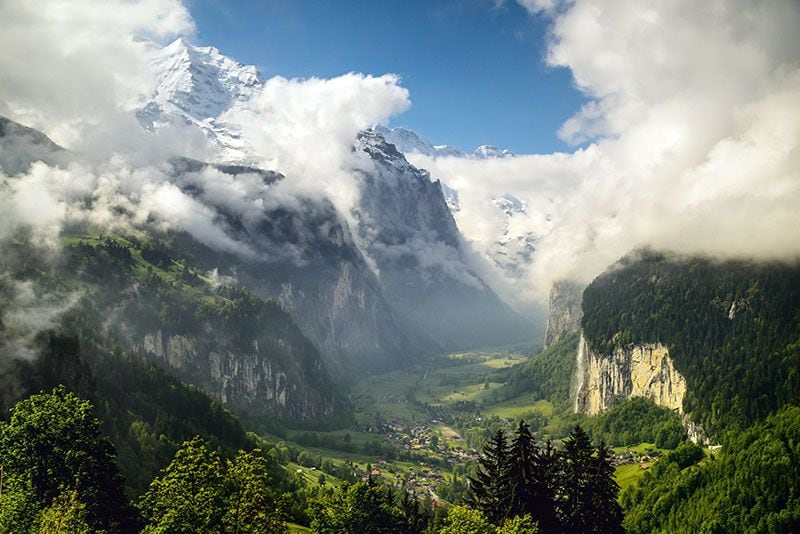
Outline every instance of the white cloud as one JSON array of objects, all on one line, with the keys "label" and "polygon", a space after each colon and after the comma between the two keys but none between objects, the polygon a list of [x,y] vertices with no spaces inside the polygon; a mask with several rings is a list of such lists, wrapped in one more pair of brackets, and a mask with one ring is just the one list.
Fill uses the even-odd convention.
[{"label": "white cloud", "polygon": [[135,2],[120,0],[73,0],[66,2],[59,0],[4,0],[0,5],[0,19],[4,23],[0,35],[0,114],[36,128],[45,129],[58,142],[71,146],[76,145],[89,129],[108,122],[110,117],[133,108],[152,85],[146,60],[145,43],[134,39],[133,35],[162,40],[174,35],[191,33],[194,29],[190,14],[179,0],[146,0]]},{"label": "white cloud", "polygon": [[800,227],[800,38],[800,5],[792,2],[632,2],[581,0],[556,4],[526,2],[534,13],[544,10],[553,20],[547,59],[552,66],[569,68],[577,85],[590,101],[563,125],[559,133],[566,141],[592,143],[572,153],[526,156],[508,160],[474,161],[417,157],[414,161],[459,191],[462,207],[456,218],[466,236],[485,252],[500,222],[489,200],[499,193],[512,193],[528,202],[533,214],[550,216],[549,222],[533,216],[528,226],[541,236],[528,282],[531,294],[544,295],[551,281],[564,276],[588,281],[616,258],[641,245],[728,257],[782,258],[800,256],[796,229]]},{"label": "white cloud", "polygon": [[397,76],[389,74],[377,77],[358,73],[349,73],[330,79],[286,79],[278,76],[267,81],[262,91],[244,108],[237,107],[221,117],[220,121],[242,131],[251,158],[263,168],[276,170],[286,175],[288,179],[276,185],[278,190],[286,189],[308,195],[322,195],[332,200],[342,214],[348,214],[358,201],[358,189],[353,169],[366,163],[358,160],[352,149],[358,133],[374,123],[385,122],[392,116],[409,108],[410,104],[408,91],[402,87]]}]

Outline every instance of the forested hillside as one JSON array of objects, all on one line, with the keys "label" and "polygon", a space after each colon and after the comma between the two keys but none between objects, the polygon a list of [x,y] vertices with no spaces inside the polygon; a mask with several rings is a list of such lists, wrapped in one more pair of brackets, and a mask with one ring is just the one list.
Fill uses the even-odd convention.
[{"label": "forested hillside", "polygon": [[501,396],[508,399],[523,393],[530,393],[535,399],[546,399],[553,403],[558,410],[566,410],[570,405],[570,381],[574,368],[579,336],[578,333],[572,332],[559,337],[557,341],[533,356],[519,369],[515,369],[502,389]]},{"label": "forested hillside", "polygon": [[592,282],[584,293],[582,329],[593,351],[608,355],[614,348],[646,343],[661,343],[668,347],[677,369],[686,379],[688,388],[683,408],[711,433],[729,429],[743,429],[785,405],[800,402],[800,266],[796,263],[757,263],[674,257],[667,254],[646,252],[629,256]]},{"label": "forested hillside", "polygon": [[800,408],[792,405],[738,435],[731,434],[714,457],[697,462],[704,455],[688,455],[679,450],[663,459],[640,483],[623,494],[622,502],[626,511],[625,528],[631,533],[668,532],[797,532],[800,527],[800,414]]},{"label": "forested hillside", "polygon": [[72,317],[72,335],[106,344],[108,340],[130,352],[145,356],[155,363],[169,369],[182,380],[198,386],[261,428],[270,428],[274,423],[289,420],[300,426],[314,422],[339,423],[348,421],[349,408],[341,392],[334,383],[316,348],[300,331],[287,313],[272,301],[265,301],[236,285],[235,280],[215,280],[212,273],[200,272],[170,250],[168,243],[151,237],[143,238],[95,235],[66,235],[59,254],[36,247],[26,238],[9,247],[3,262],[10,293],[14,293],[20,283],[51,299],[72,302],[66,317]]}]

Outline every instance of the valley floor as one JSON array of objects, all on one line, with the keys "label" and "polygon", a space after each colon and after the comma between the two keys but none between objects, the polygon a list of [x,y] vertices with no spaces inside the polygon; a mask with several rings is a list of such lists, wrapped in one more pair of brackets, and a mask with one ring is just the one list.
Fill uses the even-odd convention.
[{"label": "valley floor", "polygon": [[[509,352],[469,352],[449,355],[410,369],[365,377],[351,387],[350,394],[355,410],[355,421],[351,428],[327,432],[289,431],[285,437],[288,444],[301,447],[307,453],[299,455],[295,469],[311,484],[337,484],[343,468],[355,476],[369,472],[393,485],[411,487],[421,496],[428,496],[435,503],[460,498],[466,488],[466,477],[472,473],[484,444],[497,428],[506,428],[510,433],[521,418],[530,424],[538,439],[561,439],[581,420],[567,410],[559,410],[550,400],[537,398],[529,392],[509,397],[505,386],[509,376],[529,359],[525,355]],[[662,453],[653,444],[643,443],[638,446],[615,448],[616,478],[622,489],[636,482]]]}]

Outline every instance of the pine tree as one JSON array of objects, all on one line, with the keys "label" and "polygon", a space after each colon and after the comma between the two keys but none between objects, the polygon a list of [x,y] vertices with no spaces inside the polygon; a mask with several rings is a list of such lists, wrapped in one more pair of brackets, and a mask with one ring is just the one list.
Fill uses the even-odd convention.
[{"label": "pine tree", "polygon": [[576,426],[569,436],[564,441],[564,450],[561,455],[562,473],[561,488],[562,492],[559,504],[559,519],[565,531],[570,532],[591,532],[597,514],[602,512],[593,509],[594,503],[592,481],[592,473],[596,467],[593,456],[594,449],[588,436],[580,426]]},{"label": "pine tree", "polygon": [[594,500],[594,507],[598,512],[592,531],[610,534],[624,533],[622,526],[623,514],[617,499],[619,491],[619,486],[614,477],[614,469],[610,460],[610,450],[605,444],[601,443],[594,458],[594,468],[591,474],[592,495]]},{"label": "pine tree", "polygon": [[416,494],[411,490],[404,489],[401,493],[399,501],[399,507],[401,512],[400,525],[400,531],[404,534],[418,534],[423,532],[427,526],[430,519],[428,510],[423,508]]},{"label": "pine tree", "polygon": [[547,478],[549,467],[544,464],[544,458],[531,433],[528,425],[521,420],[511,444],[509,467],[507,473],[507,483],[511,490],[511,496],[508,517],[522,516],[528,514],[545,529],[554,525],[555,521],[553,494],[552,489],[548,484]]},{"label": "pine tree", "polygon": [[483,450],[476,475],[469,478],[470,488],[469,505],[483,512],[492,523],[499,524],[507,515],[509,504],[509,488],[507,484],[507,473],[509,458],[509,446],[504,432],[499,429]]}]

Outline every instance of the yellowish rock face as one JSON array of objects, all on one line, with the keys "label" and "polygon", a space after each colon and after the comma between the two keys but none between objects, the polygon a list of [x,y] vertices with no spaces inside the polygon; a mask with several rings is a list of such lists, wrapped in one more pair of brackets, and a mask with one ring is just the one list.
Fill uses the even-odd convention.
[{"label": "yellowish rock face", "polygon": [[686,390],[686,380],[675,368],[667,348],[659,344],[644,344],[616,350],[610,356],[594,354],[586,341],[582,337],[580,345],[576,373],[575,412],[595,415],[608,409],[618,402],[635,397],[644,397],[652,400],[657,404],[682,413],[682,405]]}]

